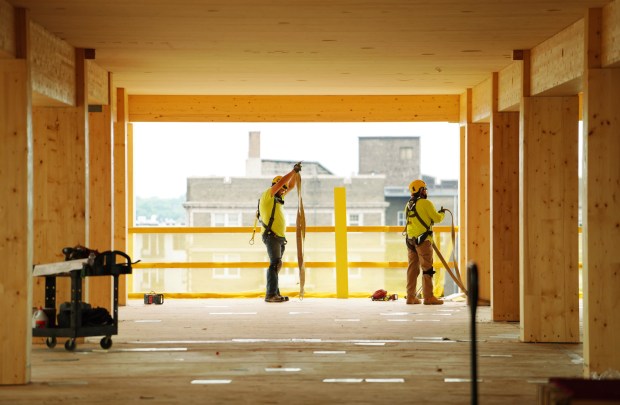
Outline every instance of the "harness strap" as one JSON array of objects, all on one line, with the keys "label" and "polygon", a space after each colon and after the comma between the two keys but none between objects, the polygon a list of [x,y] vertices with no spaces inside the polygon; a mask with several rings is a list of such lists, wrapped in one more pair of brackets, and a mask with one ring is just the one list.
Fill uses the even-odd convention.
[{"label": "harness strap", "polygon": [[259,221],[264,228],[266,232],[271,232],[271,227],[274,221],[274,215],[277,202],[274,196],[274,204],[272,208],[271,215],[268,225],[265,224],[260,217],[260,200],[259,198],[257,208],[256,215],[253,230],[252,236],[249,242],[250,245],[253,245],[254,243],[255,234],[257,229],[257,224]]}]

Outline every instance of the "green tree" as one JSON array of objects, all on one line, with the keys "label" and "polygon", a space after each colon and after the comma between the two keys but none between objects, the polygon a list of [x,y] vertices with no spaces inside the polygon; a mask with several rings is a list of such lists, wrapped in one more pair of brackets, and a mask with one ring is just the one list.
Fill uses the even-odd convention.
[{"label": "green tree", "polygon": [[146,198],[140,197],[136,197],[136,222],[138,222],[138,218],[143,217],[148,220],[155,217],[158,223],[162,223],[166,221],[174,221],[178,225],[185,225],[185,211],[183,204],[185,201],[185,195],[180,196],[175,198],[166,198],[150,197]]}]

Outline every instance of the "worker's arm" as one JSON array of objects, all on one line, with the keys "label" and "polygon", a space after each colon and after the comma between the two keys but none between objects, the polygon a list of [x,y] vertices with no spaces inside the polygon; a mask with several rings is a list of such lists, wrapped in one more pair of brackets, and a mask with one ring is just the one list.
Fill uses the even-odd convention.
[{"label": "worker's arm", "polygon": [[274,196],[280,189],[286,185],[288,188],[284,191],[283,195],[285,195],[290,191],[296,186],[297,178],[296,174],[301,170],[301,161],[294,166],[293,170],[282,177],[276,184],[271,187],[271,195]]}]

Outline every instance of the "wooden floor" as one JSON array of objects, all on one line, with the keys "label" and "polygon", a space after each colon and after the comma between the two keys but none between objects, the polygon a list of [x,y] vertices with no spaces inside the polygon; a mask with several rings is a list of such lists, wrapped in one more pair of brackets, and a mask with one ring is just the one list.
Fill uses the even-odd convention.
[{"label": "wooden floor", "polygon": [[[0,386],[0,404],[315,404],[341,403],[352,404],[470,404],[470,309],[462,302],[450,302],[442,306],[406,305],[404,301],[374,302],[367,299],[309,299],[284,303],[266,303],[258,298],[244,299],[169,300],[159,306],[133,301],[120,309],[119,335],[114,336],[111,350],[102,350],[96,337],[77,344],[75,352],[65,351],[62,339],[53,350],[38,344],[32,350],[32,383],[27,386]],[[512,323],[490,323],[488,307],[479,307],[477,316],[479,395],[480,404],[537,404],[537,388],[550,377],[582,376],[582,344],[527,344],[518,342],[519,325]]]}]

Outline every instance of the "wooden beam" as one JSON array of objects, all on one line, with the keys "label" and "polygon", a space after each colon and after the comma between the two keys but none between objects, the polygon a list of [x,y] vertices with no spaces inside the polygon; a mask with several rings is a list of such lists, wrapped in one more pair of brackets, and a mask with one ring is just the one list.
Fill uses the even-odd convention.
[{"label": "wooden beam", "polygon": [[75,70],[75,49],[70,45],[36,23],[30,23],[31,31],[32,53],[38,57],[32,59],[32,74],[34,98],[33,103],[37,106],[76,106],[75,96],[76,91]]},{"label": "wooden beam", "polygon": [[601,52],[601,67],[608,67],[617,66],[620,62],[620,1],[616,0],[608,3],[602,10],[600,32],[601,40],[600,48]]},{"label": "wooden beam", "polygon": [[512,63],[498,73],[498,111],[503,112],[514,111],[518,111],[522,95],[523,67],[523,61],[519,60]]},{"label": "wooden beam", "polygon": [[472,89],[472,122],[477,123],[483,123],[481,122],[489,123],[490,121],[492,110],[492,79],[490,77],[479,84]]},{"label": "wooden beam", "polygon": [[87,60],[86,63],[88,70],[88,104],[106,105],[110,104],[109,97],[109,93],[108,72],[91,60]]},{"label": "wooden beam", "polygon": [[584,23],[582,19],[535,47],[531,51],[531,95],[561,96],[566,95],[575,95],[582,90],[581,76],[583,71],[584,51]]},{"label": "wooden beam", "polygon": [[368,122],[459,122],[459,95],[411,96],[177,96],[155,95],[129,95],[128,118],[130,122],[353,122],[357,121]]},{"label": "wooden beam", "polygon": [[578,270],[578,188],[577,165],[578,97],[525,97],[521,108],[520,123],[519,210],[520,214],[519,229],[520,301],[521,340],[527,342],[579,342]]}]

